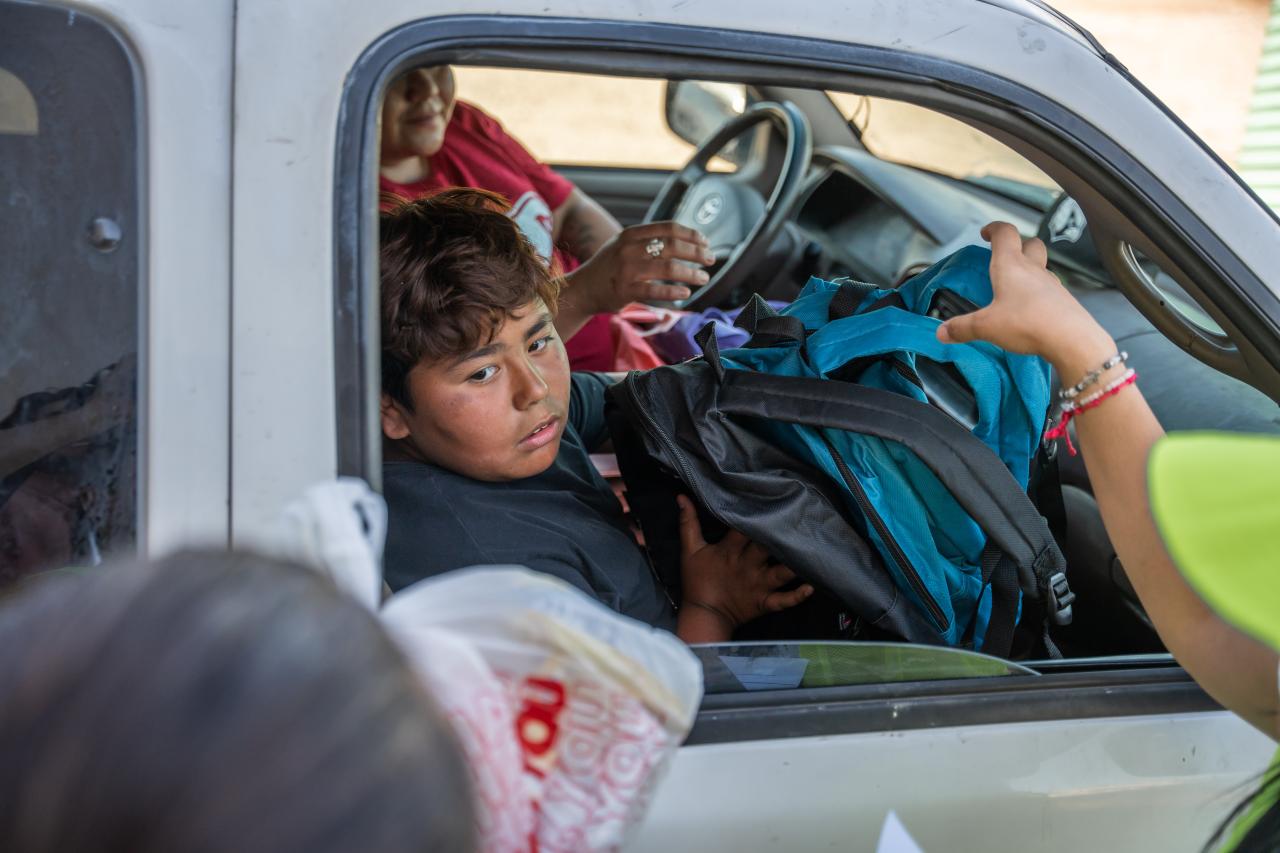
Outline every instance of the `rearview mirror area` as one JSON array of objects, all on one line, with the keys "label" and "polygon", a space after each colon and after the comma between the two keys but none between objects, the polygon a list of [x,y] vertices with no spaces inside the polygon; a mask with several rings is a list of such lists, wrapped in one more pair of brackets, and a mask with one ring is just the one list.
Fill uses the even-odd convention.
[{"label": "rearview mirror area", "polygon": [[[665,114],[667,123],[672,132],[689,143],[698,146],[715,132],[727,120],[744,113],[747,103],[746,85],[709,81],[678,80],[667,82],[665,101]],[[743,140],[739,139],[722,150],[721,157],[737,166],[744,160]]]}]

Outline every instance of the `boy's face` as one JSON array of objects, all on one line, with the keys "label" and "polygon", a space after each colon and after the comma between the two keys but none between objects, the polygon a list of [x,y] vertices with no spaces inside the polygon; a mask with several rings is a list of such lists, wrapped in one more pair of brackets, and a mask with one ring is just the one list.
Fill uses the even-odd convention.
[{"label": "boy's face", "polygon": [[545,303],[538,299],[509,315],[492,340],[470,353],[436,363],[421,362],[408,373],[408,393],[415,406],[412,412],[383,393],[381,400],[381,426],[387,438],[398,441],[408,454],[480,481],[508,481],[543,473],[554,461],[566,423],[570,381],[568,360]]}]

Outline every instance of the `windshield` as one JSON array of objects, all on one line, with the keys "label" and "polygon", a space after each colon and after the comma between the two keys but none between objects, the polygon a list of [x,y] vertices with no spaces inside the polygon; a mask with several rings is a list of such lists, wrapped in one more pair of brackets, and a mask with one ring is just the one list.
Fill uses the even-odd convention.
[{"label": "windshield", "polygon": [[863,144],[875,157],[976,183],[1007,195],[1030,189],[1050,200],[1061,190],[1053,180],[1019,154],[981,131],[948,116],[910,103],[875,97],[828,91],[829,97],[851,125],[860,131]]},{"label": "windshield", "polygon": [[692,648],[703,664],[705,689],[708,694],[827,687],[909,681],[920,681],[1017,675],[1038,675],[1033,670],[995,657],[953,648],[893,643],[797,642],[751,642],[696,646]]}]

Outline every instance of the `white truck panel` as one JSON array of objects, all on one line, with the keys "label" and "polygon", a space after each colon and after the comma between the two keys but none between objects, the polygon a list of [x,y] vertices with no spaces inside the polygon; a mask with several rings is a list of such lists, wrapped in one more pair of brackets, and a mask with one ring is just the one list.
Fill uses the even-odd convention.
[{"label": "white truck panel", "polygon": [[114,25],[135,51],[142,83],[146,241],[145,262],[147,291],[143,299],[144,352],[142,453],[140,547],[155,555],[179,546],[207,542],[225,546],[229,533],[229,479],[230,449],[229,398],[231,267],[231,169],[230,133],[233,0],[206,0],[193,4],[176,4],[162,0],[129,1],[70,5],[69,16],[78,8]]},{"label": "white truck panel", "polygon": [[1252,789],[1246,784],[1264,770],[1275,744],[1232,714],[1221,712],[1172,716],[1071,720],[743,742],[681,748],[630,851],[634,853],[668,853],[679,850],[728,851],[873,850],[887,813],[894,809],[925,853],[985,853],[1016,850],[1070,853],[1085,851],[1198,851],[1227,813]]}]

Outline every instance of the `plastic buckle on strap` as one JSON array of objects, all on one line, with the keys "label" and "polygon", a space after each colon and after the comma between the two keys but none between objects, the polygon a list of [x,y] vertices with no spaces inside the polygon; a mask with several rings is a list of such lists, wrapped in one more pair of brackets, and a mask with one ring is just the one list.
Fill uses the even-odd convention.
[{"label": "plastic buckle on strap", "polygon": [[1070,624],[1073,618],[1072,605],[1076,597],[1071,590],[1067,579],[1064,573],[1060,572],[1051,576],[1048,581],[1048,614],[1055,624],[1062,626]]},{"label": "plastic buckle on strap", "polygon": [[1043,452],[1043,458],[1045,462],[1052,462],[1056,457],[1058,449],[1058,443],[1056,439],[1045,438],[1045,434],[1053,428],[1053,409],[1052,405],[1046,417],[1044,426],[1042,430],[1041,445]]}]

